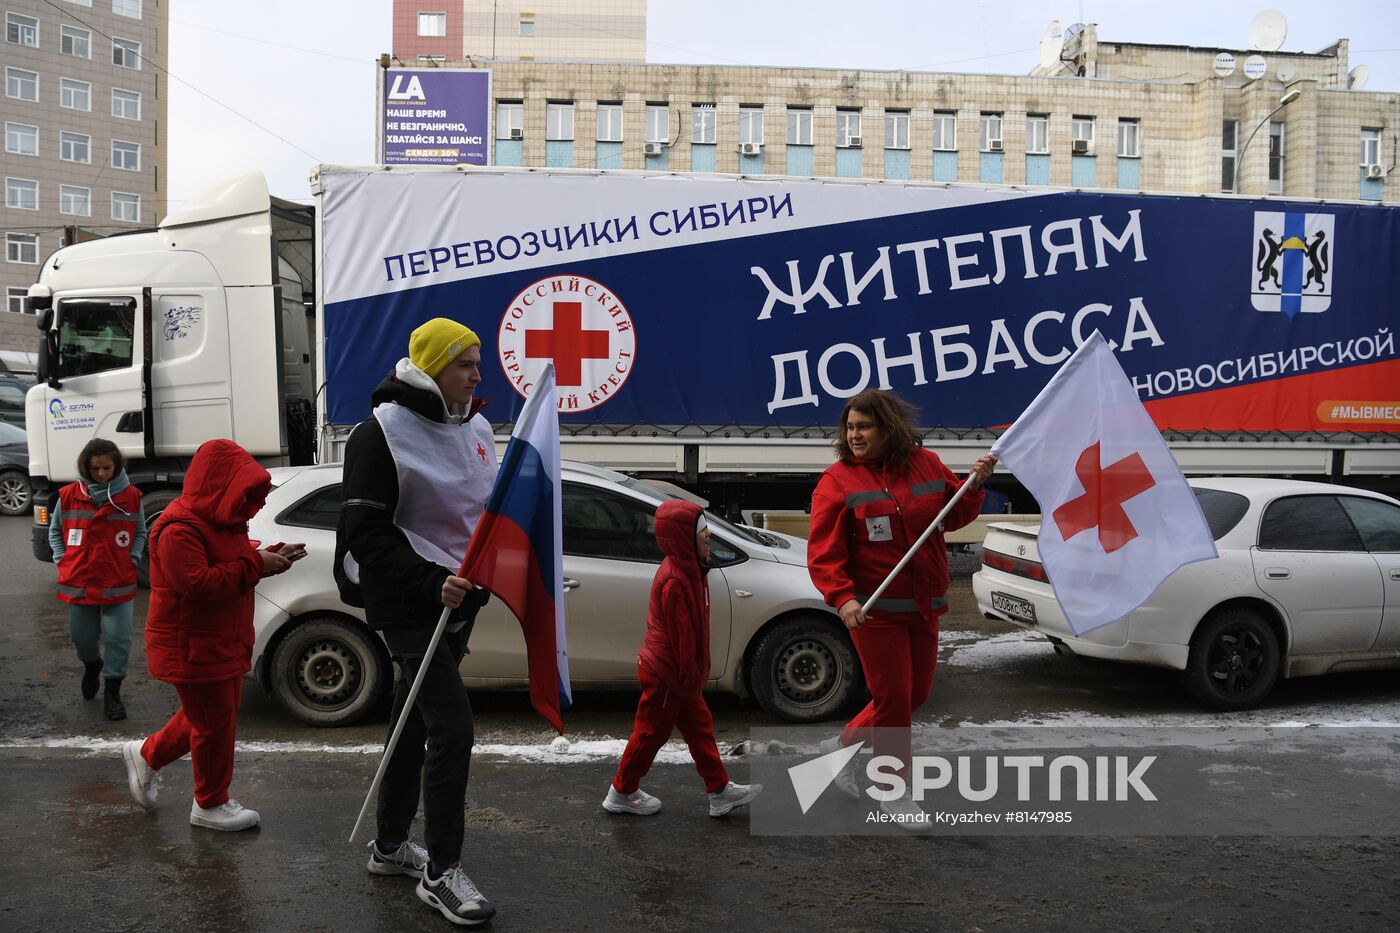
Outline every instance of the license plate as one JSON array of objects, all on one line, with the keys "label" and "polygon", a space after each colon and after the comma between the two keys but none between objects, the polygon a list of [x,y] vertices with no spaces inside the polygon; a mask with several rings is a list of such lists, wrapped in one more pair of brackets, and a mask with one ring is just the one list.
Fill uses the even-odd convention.
[{"label": "license plate", "polygon": [[1014,596],[996,592],[991,592],[991,600],[993,608],[1013,618],[1032,624],[1036,624],[1035,606],[1030,602]]}]

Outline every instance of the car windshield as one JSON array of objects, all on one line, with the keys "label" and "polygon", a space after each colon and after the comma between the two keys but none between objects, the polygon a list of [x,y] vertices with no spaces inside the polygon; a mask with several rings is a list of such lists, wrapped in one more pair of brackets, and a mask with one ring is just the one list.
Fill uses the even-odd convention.
[{"label": "car windshield", "polygon": [[1249,500],[1244,495],[1215,489],[1193,488],[1213,538],[1217,541],[1237,525],[1249,508]]},{"label": "car windshield", "polygon": [[0,421],[0,445],[22,444],[27,442],[27,436],[25,430],[20,428],[15,425]]},{"label": "car windshield", "polygon": [[[669,483],[657,484],[629,477],[622,481],[622,485],[643,495],[658,504],[669,499],[684,499],[704,506],[707,502]],[[727,534],[741,540],[766,546],[770,544],[752,530],[736,526],[707,509],[704,513],[707,522],[712,526],[718,526]]]}]

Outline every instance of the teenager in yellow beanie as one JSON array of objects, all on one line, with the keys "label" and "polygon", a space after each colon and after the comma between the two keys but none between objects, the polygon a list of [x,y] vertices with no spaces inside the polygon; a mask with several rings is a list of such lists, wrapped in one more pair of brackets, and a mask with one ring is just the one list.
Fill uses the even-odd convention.
[{"label": "teenager in yellow beanie", "polygon": [[440,317],[432,319],[421,325],[412,332],[409,343],[409,359],[430,377],[436,378],[445,366],[468,347],[480,345],[480,340],[476,334],[464,325],[452,320]]}]

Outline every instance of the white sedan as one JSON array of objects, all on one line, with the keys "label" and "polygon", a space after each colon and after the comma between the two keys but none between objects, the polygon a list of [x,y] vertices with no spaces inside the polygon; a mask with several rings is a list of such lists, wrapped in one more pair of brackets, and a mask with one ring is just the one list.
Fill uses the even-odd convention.
[{"label": "white sedan", "polygon": [[[384,643],[364,623],[363,611],[341,603],[332,574],[335,531],[341,505],[341,466],[335,465],[271,470],[276,487],[249,527],[250,537],[262,543],[306,542],[307,556],[286,573],[263,581],[256,587],[254,678],[297,718],[315,725],[347,724],[365,716],[384,698],[393,676]],[[752,696],[773,715],[799,723],[832,718],[864,697],[864,684],[857,656],[845,629],[809,580],[805,540],[739,527],[707,512],[711,535],[711,689]],[[662,558],[653,533],[654,512],[661,501],[688,494],[667,484],[652,484],[592,466],[565,461],[562,476],[566,625],[573,686],[636,689],[636,657],[643,640],[650,585]],[[465,683],[473,687],[520,688],[528,685],[525,649],[519,625],[500,601],[493,599],[478,617],[462,667]]]},{"label": "white sedan", "polygon": [[1185,687],[1204,704],[1223,711],[1247,708],[1261,702],[1279,678],[1400,666],[1400,502],[1379,494],[1330,484],[1253,478],[1214,478],[1190,480],[1217,544],[1219,559],[1185,565],[1163,582],[1141,607],[1109,626],[1076,637],[1069,628],[1037,553],[1037,525],[993,524],[985,541],[981,569],[972,579],[979,609],[986,615],[1041,632],[1062,652],[1182,670]]}]

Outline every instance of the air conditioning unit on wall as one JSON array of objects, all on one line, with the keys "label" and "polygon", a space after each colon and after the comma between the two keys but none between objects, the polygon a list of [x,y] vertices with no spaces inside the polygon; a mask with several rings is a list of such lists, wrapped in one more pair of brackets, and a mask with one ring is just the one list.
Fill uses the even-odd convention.
[{"label": "air conditioning unit on wall", "polygon": [[747,156],[754,156],[761,155],[762,147],[761,143],[747,142],[740,144],[740,154]]},{"label": "air conditioning unit on wall", "polygon": [[999,139],[989,140],[989,151],[994,152],[1001,152],[1003,149],[1003,141]]},{"label": "air conditioning unit on wall", "polygon": [[647,156],[658,156],[663,154],[667,144],[660,142],[647,142],[644,146],[644,154]]},{"label": "air conditioning unit on wall", "polygon": [[1386,175],[1386,171],[1383,165],[1377,164],[1369,164],[1364,167],[1367,179],[1384,179]]},{"label": "air conditioning unit on wall", "polygon": [[847,144],[848,148],[862,148],[862,137],[858,136],[849,136]]},{"label": "air conditioning unit on wall", "polygon": [[1090,141],[1081,139],[1076,139],[1072,141],[1072,152],[1076,154],[1087,154],[1090,150]]},{"label": "air conditioning unit on wall", "polygon": [[523,128],[510,128],[509,137],[512,140],[523,140]]}]

